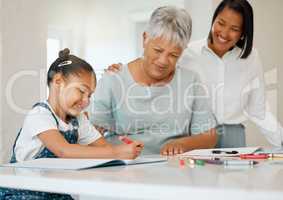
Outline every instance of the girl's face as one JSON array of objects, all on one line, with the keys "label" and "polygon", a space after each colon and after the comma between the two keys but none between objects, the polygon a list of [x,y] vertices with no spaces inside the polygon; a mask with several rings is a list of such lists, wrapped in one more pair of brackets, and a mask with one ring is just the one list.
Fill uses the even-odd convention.
[{"label": "girl's face", "polygon": [[95,78],[93,74],[92,73],[84,72],[84,71],[79,73],[79,75],[75,74],[70,74],[66,79],[65,77],[60,89],[59,104],[62,110],[66,115],[77,116],[88,106],[90,102],[90,98],[95,89]]},{"label": "girl's face", "polygon": [[228,51],[233,47],[234,47],[241,37],[243,29],[243,18],[241,14],[227,7],[225,7],[218,15],[213,23],[211,31],[213,43],[209,42],[209,47],[220,57],[221,57]]}]

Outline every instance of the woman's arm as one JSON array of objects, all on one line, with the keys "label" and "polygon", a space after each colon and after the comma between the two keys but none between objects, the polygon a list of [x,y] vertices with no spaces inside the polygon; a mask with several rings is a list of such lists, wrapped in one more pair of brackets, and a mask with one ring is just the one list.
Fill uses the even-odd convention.
[{"label": "woman's arm", "polygon": [[190,150],[196,149],[211,148],[215,147],[215,146],[217,142],[217,135],[216,130],[217,129],[213,128],[208,131],[200,134],[185,137],[172,140],[164,145],[161,149],[160,153],[163,155],[173,155],[183,153]]},{"label": "woman's arm", "polygon": [[135,141],[131,144],[123,144],[114,146],[106,143],[105,139],[100,139],[92,144],[88,146],[77,144],[72,144],[68,143],[62,135],[58,131],[54,129],[55,130],[50,130],[43,132],[38,135],[39,138],[47,149],[54,153],[57,157],[64,158],[108,158],[129,159],[133,159],[137,157],[140,153],[144,145],[140,142]]}]

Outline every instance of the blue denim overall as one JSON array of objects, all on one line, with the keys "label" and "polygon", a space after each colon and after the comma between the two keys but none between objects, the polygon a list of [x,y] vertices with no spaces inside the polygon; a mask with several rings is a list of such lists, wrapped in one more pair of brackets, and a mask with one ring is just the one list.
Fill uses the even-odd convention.
[{"label": "blue denim overall", "polygon": [[[4,188],[0,188],[0,200],[54,200],[73,200],[73,199],[70,195],[53,193],[43,192],[24,190],[14,189]],[[72,118],[69,122],[73,125],[74,129],[65,132],[61,131],[60,132],[64,137],[70,144],[76,144],[78,140],[78,125],[79,127],[78,121],[76,118]],[[34,159],[43,158],[56,158],[56,156],[46,148],[45,148],[35,156]],[[59,131],[59,124],[54,114],[47,104],[45,103],[37,103],[32,107],[41,106],[49,110],[51,113],[56,122]],[[20,131],[16,138],[13,148],[13,152],[12,157],[9,163],[13,163],[17,162],[15,155],[15,149],[16,143],[21,132],[21,129]]]}]

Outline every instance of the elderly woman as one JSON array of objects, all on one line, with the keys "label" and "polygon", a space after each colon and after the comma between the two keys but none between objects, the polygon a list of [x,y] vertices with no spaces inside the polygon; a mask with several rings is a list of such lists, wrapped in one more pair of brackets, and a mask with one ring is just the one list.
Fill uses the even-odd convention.
[{"label": "elderly woman", "polygon": [[175,65],[189,41],[191,34],[191,19],[188,13],[184,9],[180,9],[173,7],[162,7],[155,10],[150,19],[147,29],[143,35],[143,41],[144,53],[143,57],[134,60],[123,66],[121,71],[112,74],[108,73],[104,75],[98,84],[94,97],[94,101],[91,119],[96,126],[101,127],[111,133],[108,136],[108,140],[114,142],[118,142],[118,136],[126,134],[133,138],[144,142],[144,150],[143,154],[148,154],[159,153],[167,155],[171,155],[180,153],[197,148],[211,148],[215,146],[217,140],[217,136],[214,128],[216,124],[214,117],[211,113],[207,104],[207,94],[199,80],[198,75],[189,70]]}]

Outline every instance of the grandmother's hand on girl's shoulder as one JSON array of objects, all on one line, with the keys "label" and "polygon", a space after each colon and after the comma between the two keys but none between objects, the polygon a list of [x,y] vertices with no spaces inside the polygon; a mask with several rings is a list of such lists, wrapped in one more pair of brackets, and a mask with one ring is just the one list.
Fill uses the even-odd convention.
[{"label": "grandmother's hand on girl's shoulder", "polygon": [[103,70],[106,72],[107,73],[111,73],[112,72],[116,73],[120,71],[122,67],[122,63],[116,63],[118,64],[113,64],[107,67],[109,68]]}]

